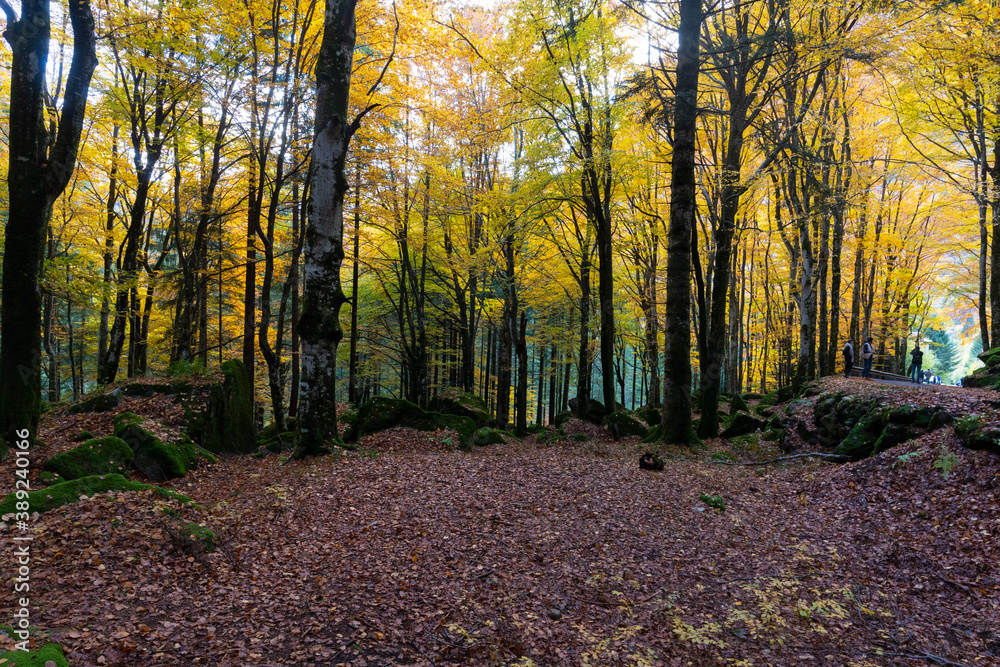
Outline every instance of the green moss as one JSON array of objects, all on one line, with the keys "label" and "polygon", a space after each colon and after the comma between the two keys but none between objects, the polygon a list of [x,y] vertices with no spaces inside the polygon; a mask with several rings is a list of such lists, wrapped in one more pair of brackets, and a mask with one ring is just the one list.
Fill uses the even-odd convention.
[{"label": "green moss", "polygon": [[504,444],[505,440],[501,432],[488,427],[484,427],[477,430],[472,443],[477,446],[486,446],[492,444]]},{"label": "green moss", "polygon": [[296,431],[287,431],[277,435],[265,443],[264,446],[268,451],[275,453],[279,453],[284,450],[289,450],[294,449],[295,443]]},{"label": "green moss", "polygon": [[39,473],[38,479],[41,483],[47,486],[67,481],[58,475],[48,471],[43,471]]},{"label": "green moss", "polygon": [[64,411],[68,414],[76,414],[88,412],[106,412],[115,409],[122,402],[122,393],[118,391],[112,391],[112,392],[91,397],[79,403],[70,406]]},{"label": "green moss", "polygon": [[979,353],[978,357],[980,360],[985,362],[989,359],[994,357],[1000,354],[1000,347],[994,347]]},{"label": "green moss", "polygon": [[71,438],[71,442],[84,442],[93,439],[95,436],[89,431],[83,430]]},{"label": "green moss", "polygon": [[570,420],[573,416],[571,412],[565,411],[567,412],[560,412],[554,416],[553,423],[557,428],[561,428],[566,422]]},{"label": "green moss", "polygon": [[718,509],[723,512],[725,511],[725,503],[722,497],[715,495],[700,494],[699,499],[701,500],[711,507]]},{"label": "green moss", "polygon": [[0,654],[0,667],[69,667],[69,663],[65,657],[61,646],[56,643],[49,643],[34,651],[6,651]]},{"label": "green moss", "polygon": [[724,438],[731,438],[735,436],[744,435],[760,429],[765,423],[745,412],[738,412],[727,417],[722,424],[723,428],[721,435]]},{"label": "green moss", "polygon": [[29,492],[26,500],[18,501],[15,493],[9,494],[0,504],[0,516],[22,510],[16,504],[27,502],[27,511],[43,513],[48,510],[79,501],[81,495],[91,496],[95,494],[114,490],[131,491],[154,489],[157,494],[167,498],[177,499],[187,504],[193,504],[190,498],[166,489],[125,479],[121,474],[89,476],[56,484],[47,488]]},{"label": "green moss", "polygon": [[145,420],[131,413],[121,413],[114,418],[115,435],[125,441],[132,449],[135,454],[131,464],[149,478],[162,481],[183,476],[190,469],[197,468],[198,456],[198,448],[186,435],[174,442],[165,443],[144,427]]},{"label": "green moss", "polygon": [[641,408],[635,411],[635,415],[640,418],[650,427],[656,426],[660,423],[661,415],[660,410],[655,408]]},{"label": "green moss", "polygon": [[124,473],[134,458],[133,451],[125,441],[115,436],[89,440],[77,447],[50,458],[43,463],[43,469],[56,474],[67,480],[93,475],[116,473]]},{"label": "green moss", "polygon": [[744,412],[749,412],[749,408],[746,403],[743,397],[739,393],[735,393],[732,398],[731,403],[731,412],[737,411]]},{"label": "green moss", "polygon": [[242,453],[249,453],[255,449],[257,443],[253,419],[253,402],[249,376],[242,361],[237,359],[231,359],[222,362],[223,381],[211,387],[205,413],[205,419],[200,444],[213,453],[227,452]]},{"label": "green moss", "polygon": [[590,437],[582,433],[576,433],[569,436],[572,440],[583,442],[590,441],[591,439]]},{"label": "green moss", "polygon": [[451,388],[443,391],[430,403],[430,409],[436,412],[466,417],[472,419],[477,427],[488,426],[492,420],[485,401],[481,398],[472,394],[457,389]]},{"label": "green moss", "polygon": [[197,545],[192,549],[198,553],[212,553],[216,547],[216,535],[212,530],[198,523],[187,523],[181,529],[182,535]]},{"label": "green moss", "polygon": [[471,438],[476,430],[476,423],[469,417],[425,411],[415,404],[401,399],[379,396],[368,400],[359,410],[356,427],[344,435],[353,441],[365,434],[378,432],[392,427],[401,426],[426,431],[445,429],[455,430],[463,438]]},{"label": "green moss", "polygon": [[885,423],[880,413],[875,412],[863,416],[851,429],[841,444],[834,449],[835,454],[845,455],[857,460],[868,457],[875,451],[884,430]]}]

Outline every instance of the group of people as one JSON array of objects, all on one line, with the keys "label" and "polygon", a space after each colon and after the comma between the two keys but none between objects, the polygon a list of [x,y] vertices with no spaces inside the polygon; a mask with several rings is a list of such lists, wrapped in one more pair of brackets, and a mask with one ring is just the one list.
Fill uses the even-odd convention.
[{"label": "group of people", "polygon": [[[925,381],[929,381],[929,371],[925,374],[922,370],[923,353],[918,342],[910,353],[912,360],[907,375],[911,381],[919,384]],[[863,362],[862,378],[871,379],[871,371],[875,354],[872,337],[869,336],[862,346],[861,353],[861,358]],[[848,340],[843,349],[845,368],[845,377],[850,377],[854,367],[854,350],[852,342]]]}]

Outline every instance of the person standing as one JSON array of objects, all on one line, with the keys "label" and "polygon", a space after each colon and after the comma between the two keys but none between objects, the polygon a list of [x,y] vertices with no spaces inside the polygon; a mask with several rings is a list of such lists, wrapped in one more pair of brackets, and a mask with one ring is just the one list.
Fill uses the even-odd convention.
[{"label": "person standing", "polygon": [[853,368],[853,354],[854,356],[853,346],[850,340],[848,340],[843,348],[843,352],[845,368],[845,378],[850,378]]},{"label": "person standing", "polygon": [[863,345],[862,349],[863,371],[861,377],[871,379],[871,371],[873,363],[874,353],[874,348],[872,343],[873,339],[870,335]]},{"label": "person standing", "polygon": [[923,376],[921,370],[923,353],[917,343],[911,353],[910,352],[912,359],[910,380],[920,385]]}]

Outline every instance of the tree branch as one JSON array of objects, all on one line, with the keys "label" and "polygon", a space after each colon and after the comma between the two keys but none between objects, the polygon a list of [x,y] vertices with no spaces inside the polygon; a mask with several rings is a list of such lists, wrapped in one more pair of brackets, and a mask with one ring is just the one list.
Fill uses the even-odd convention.
[{"label": "tree branch", "polygon": [[811,457],[818,457],[831,460],[836,460],[840,461],[851,460],[849,456],[813,452],[781,457],[765,461],[753,462],[739,462],[717,461],[711,461],[715,464],[751,466],[764,465],[789,460]]},{"label": "tree branch", "polygon": [[390,65],[393,61],[395,54],[399,29],[400,28],[395,0],[392,5],[395,23],[392,48],[389,57],[384,66],[376,82],[368,89],[368,96],[371,97],[376,92],[382,81]]}]

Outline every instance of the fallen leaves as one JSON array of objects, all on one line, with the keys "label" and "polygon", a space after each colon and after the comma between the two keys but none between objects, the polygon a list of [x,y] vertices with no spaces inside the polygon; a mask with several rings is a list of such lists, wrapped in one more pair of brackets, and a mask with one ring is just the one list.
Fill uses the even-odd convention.
[{"label": "fallen leaves", "polygon": [[[447,435],[395,430],[364,439],[362,453],[284,465],[277,459],[228,458],[176,481],[176,488],[208,508],[201,512],[144,492],[103,495],[47,513],[35,521],[37,560],[32,568],[33,622],[66,647],[73,665],[505,665],[926,664],[927,654],[960,664],[1000,664],[1000,639],[993,622],[1000,603],[1000,567],[996,547],[1000,462],[990,454],[965,450],[943,429],[857,464],[792,463],[788,469],[713,466],[706,451],[668,462],[663,474],[638,470],[636,443],[587,442],[542,446],[532,438],[462,453],[440,445]],[[217,531],[218,551],[193,558],[170,541],[167,510]],[[702,512],[701,493],[722,496],[727,510]],[[956,457],[947,480],[934,464],[944,451]]]}]

